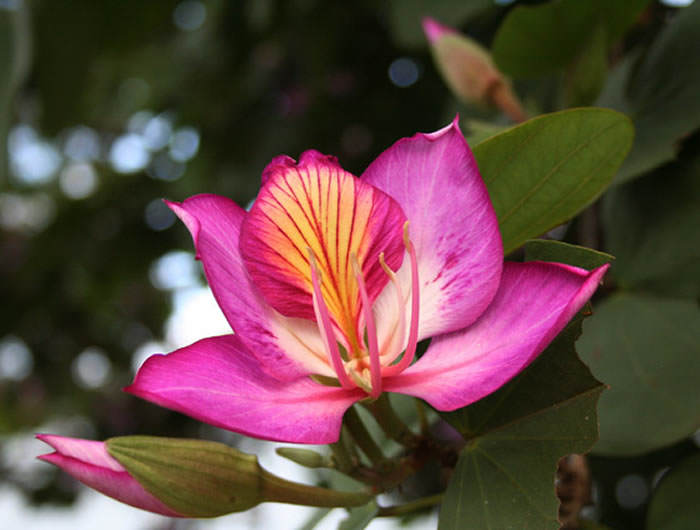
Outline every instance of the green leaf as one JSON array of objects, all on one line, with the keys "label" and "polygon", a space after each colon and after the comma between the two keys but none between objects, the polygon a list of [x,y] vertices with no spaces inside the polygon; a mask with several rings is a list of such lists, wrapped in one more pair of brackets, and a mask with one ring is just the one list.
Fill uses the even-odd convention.
[{"label": "green leaf", "polygon": [[596,403],[603,387],[577,357],[573,344],[581,329],[581,319],[576,317],[527,370],[496,392],[462,410],[440,414],[463,434],[467,441],[446,492],[440,515],[439,530],[470,528],[518,528],[559,529],[557,520],[558,504],[554,488],[554,479],[558,460],[566,454],[587,452],[597,438]]},{"label": "green leaf", "polygon": [[696,454],[681,462],[663,477],[649,505],[646,528],[650,530],[686,530],[694,528],[700,528],[700,510],[698,510],[698,492],[700,488],[700,454]]},{"label": "green leaf", "polygon": [[501,70],[515,77],[534,77],[544,75],[565,67],[572,62],[585,46],[596,25],[600,22],[604,31],[606,47],[621,35],[633,21],[649,0],[636,0],[621,2],[611,2],[607,0],[560,0],[532,6],[519,5],[510,11],[495,36],[492,48],[494,59]]},{"label": "green leaf", "polygon": [[246,510],[264,501],[263,471],[254,455],[245,454],[223,444],[214,442],[145,436],[125,436],[110,439],[106,442],[109,453],[120,462],[145,489],[177,512],[190,517],[213,517],[233,512]]},{"label": "green leaf", "polygon": [[526,240],[539,235],[571,218],[593,201],[606,189],[631,146],[633,135],[632,123],[622,114],[604,109],[581,108],[544,115],[530,120],[480,143],[473,150],[498,216],[505,252],[509,253],[523,244]]},{"label": "green leaf", "polygon": [[535,239],[526,242],[524,246],[525,258],[526,261],[538,260],[563,263],[586,269],[591,270],[611,262],[615,259],[612,255],[584,247],[557,241],[549,240]]},{"label": "green leaf", "polygon": [[361,530],[367,527],[377,514],[379,510],[378,504],[374,500],[361,507],[352,508],[348,510],[349,514],[348,517],[341,521],[339,525],[339,530]]},{"label": "green leaf", "polygon": [[603,199],[602,218],[607,246],[618,258],[611,271],[620,285],[630,288],[642,289],[665,295],[692,297],[700,296],[700,202],[700,155],[691,159],[667,166],[646,177],[611,190]]},{"label": "green leaf", "polygon": [[629,60],[621,62],[611,74],[597,104],[629,113],[634,122],[637,133],[632,151],[620,170],[616,183],[624,182],[674,158],[682,138],[700,127],[700,100],[697,96],[700,91],[700,41],[697,37],[700,27],[700,3],[695,2],[683,9],[665,26],[638,65]]},{"label": "green leaf", "polygon": [[595,318],[588,321],[579,345],[582,358],[590,367],[594,375],[610,385],[610,390],[603,395],[599,403],[600,439],[593,450],[598,454],[627,456],[641,454],[673,443],[691,434],[699,426],[700,394],[697,390],[700,386],[700,310],[694,301],[667,299],[640,294],[624,293],[611,297],[596,305]]},{"label": "green leaf", "polygon": [[399,45],[414,47],[425,46],[426,40],[422,30],[421,21],[423,17],[430,16],[443,23],[457,26],[472,17],[494,6],[493,0],[470,0],[466,2],[462,0],[389,0],[389,20],[394,38]]}]

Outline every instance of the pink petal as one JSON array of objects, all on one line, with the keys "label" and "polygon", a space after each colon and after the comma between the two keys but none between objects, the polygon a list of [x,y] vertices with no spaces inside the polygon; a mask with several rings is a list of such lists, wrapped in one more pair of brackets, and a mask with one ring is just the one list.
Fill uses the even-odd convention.
[{"label": "pink petal", "polygon": [[305,377],[289,382],[281,382],[262,371],[260,365],[237,334],[204,339],[167,355],[156,355],[149,358],[140,369],[134,382],[126,391],[162,406],[179,411],[209,424],[258,438],[296,443],[326,444],[337,441],[344,411],[367,394],[358,389],[346,391],[339,387],[325,386]]},{"label": "pink petal", "polygon": [[[503,255],[496,215],[472,154],[461,133],[456,117],[452,124],[434,133],[420,134],[400,140],[378,157],[362,175],[362,179],[390,195],[401,205],[409,220],[409,232],[417,253],[420,284],[420,298],[419,339],[461,329],[475,321],[487,307],[496,292],[501,274]],[[410,270],[406,259],[399,275],[405,294],[410,292]],[[388,289],[386,296],[393,296]]]},{"label": "pink petal", "polygon": [[463,330],[435,338],[422,358],[402,373],[384,382],[386,389],[423,398],[439,410],[452,410],[463,407],[495,391],[520,372],[540,354],[593,294],[607,269],[608,264],[590,272],[561,264],[538,262],[506,263],[498,293],[485,313],[471,326]]},{"label": "pink petal", "polygon": [[362,269],[370,301],[374,301],[389,279],[379,263],[379,255],[383,252],[388,266],[395,270],[400,266],[404,255],[403,232],[405,217],[399,205],[384,193],[358,179],[341,168],[335,159],[315,151],[305,151],[297,164],[287,157],[278,157],[264,171],[265,183],[241,228],[240,251],[251,278],[268,303],[283,315],[314,320],[309,250],[313,253],[319,269],[324,300],[335,323],[353,346],[359,319],[361,302],[352,264],[353,255]]},{"label": "pink petal", "polygon": [[240,228],[246,212],[233,201],[224,197],[208,194],[193,196],[182,203],[166,202],[184,223],[192,234],[198,257],[202,261],[209,284],[218,303],[235,332],[239,334],[270,374],[281,380],[293,379],[310,372],[328,375],[333,375],[326,361],[314,356],[313,352],[323,352],[323,347],[317,329],[304,320],[285,318],[269,307],[251,283],[239,252],[239,240]]},{"label": "pink petal", "polygon": [[39,456],[39,459],[52,463],[85,484],[104,494],[129,505],[159,514],[174,517],[182,517],[144,489],[126,470],[119,462],[109,455],[104,442],[86,440],[53,435],[37,435],[37,438],[54,448],[56,452]]}]

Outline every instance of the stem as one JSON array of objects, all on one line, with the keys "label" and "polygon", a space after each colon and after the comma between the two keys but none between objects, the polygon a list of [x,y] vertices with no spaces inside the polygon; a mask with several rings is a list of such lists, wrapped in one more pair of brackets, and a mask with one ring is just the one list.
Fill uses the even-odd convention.
[{"label": "stem", "polygon": [[380,397],[373,402],[366,405],[375,418],[378,423],[388,437],[405,446],[410,447],[417,446],[420,440],[396,414],[390,404],[387,393],[383,393]]},{"label": "stem", "polygon": [[382,517],[396,516],[410,513],[425,508],[437,505],[442,502],[444,494],[437,494],[432,496],[422,498],[402,505],[387,507],[380,507],[376,517]]},{"label": "stem", "polygon": [[345,413],[345,424],[352,437],[360,448],[375,466],[380,466],[387,461],[381,450],[369,433],[354,407],[352,407]]},{"label": "stem", "polygon": [[414,399],[421,428],[421,432],[425,437],[429,432],[429,427],[428,420],[426,414],[424,405],[422,401],[418,399]]},{"label": "stem", "polygon": [[328,445],[332,451],[336,469],[346,474],[355,468],[354,460],[347,448],[345,441],[347,432],[345,426],[342,427],[340,437],[338,441]]},{"label": "stem", "polygon": [[322,507],[345,507],[362,506],[374,498],[374,494],[369,491],[350,492],[334,490],[292,482],[263,470],[263,495],[266,502],[278,502],[305,506]]}]

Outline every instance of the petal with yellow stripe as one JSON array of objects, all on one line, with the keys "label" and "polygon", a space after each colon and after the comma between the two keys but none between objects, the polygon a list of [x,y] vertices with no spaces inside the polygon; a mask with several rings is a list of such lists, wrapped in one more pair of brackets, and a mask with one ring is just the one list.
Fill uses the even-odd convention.
[{"label": "petal with yellow stripe", "polygon": [[284,315],[315,320],[310,255],[314,256],[320,275],[321,293],[334,324],[341,333],[346,346],[355,349],[361,341],[360,320],[362,302],[352,263],[354,255],[362,271],[370,302],[374,301],[389,280],[378,259],[382,252],[387,265],[395,271],[400,267],[405,252],[402,236],[406,216],[397,202],[380,190],[363,182],[339,166],[335,158],[313,151],[302,153],[298,164],[288,157],[277,157],[265,170],[265,183],[242,226],[240,251],[251,279],[269,304]]}]

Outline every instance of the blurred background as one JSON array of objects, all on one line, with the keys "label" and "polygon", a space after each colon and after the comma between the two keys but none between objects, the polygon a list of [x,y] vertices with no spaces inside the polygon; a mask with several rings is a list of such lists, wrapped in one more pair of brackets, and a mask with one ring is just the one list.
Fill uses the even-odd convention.
[{"label": "blurred background", "polygon": [[[148,354],[168,351],[228,329],[205,284],[187,232],[160,199],[182,200],[201,191],[227,195],[244,206],[254,199],[263,166],[281,152],[294,157],[309,147],[338,156],[343,167],[356,174],[398,138],[443,127],[456,114],[496,126],[511,124],[500,112],[456,101],[437,72],[419,22],[426,13],[459,28],[488,47],[514,3],[502,0],[407,0],[339,2],[316,0],[222,0],[100,1],[0,0],[0,146],[0,211],[0,508],[11,528],[92,528],[109,516],[119,528],[271,528],[269,509],[208,522],[170,522],[87,492],[67,476],[33,458],[48,449],[32,439],[35,431],[98,439],[131,433],[218,439],[250,449],[252,443],[121,393]],[[642,519],[655,473],[698,448],[687,436],[645,456],[592,459],[608,499],[597,507],[596,517],[633,527]],[[646,47],[675,17],[679,2],[650,2],[610,54],[611,64]],[[537,78],[516,80],[515,88],[532,115],[564,108],[559,94],[562,72],[549,72]],[[594,212],[558,232],[556,237],[612,251]],[[680,163],[693,166],[699,141],[693,132],[684,132]],[[302,524],[309,512],[299,509],[289,513],[286,528]],[[683,270],[692,284],[694,254]],[[616,497],[622,479],[637,481]],[[372,528],[391,527],[391,522],[376,522]],[[276,471],[284,464],[269,458]]]}]

